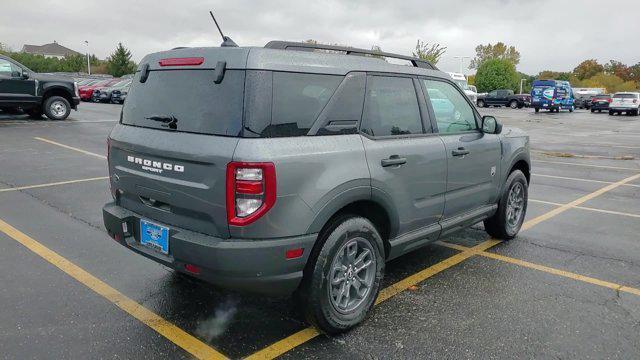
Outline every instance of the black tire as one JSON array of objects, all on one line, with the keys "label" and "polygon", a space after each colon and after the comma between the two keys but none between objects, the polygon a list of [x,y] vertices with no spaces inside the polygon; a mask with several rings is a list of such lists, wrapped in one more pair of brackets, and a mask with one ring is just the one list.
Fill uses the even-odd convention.
[{"label": "black tire", "polygon": [[477,106],[480,107],[487,107],[487,106],[484,100],[478,100],[477,102]]},{"label": "black tire", "polygon": [[540,109],[541,108],[535,107],[537,108],[534,108],[535,113],[539,113]]},{"label": "black tire", "polygon": [[[494,238],[505,240],[509,240],[515,237],[520,230],[526,215],[528,196],[528,183],[526,178],[520,170],[513,170],[507,179],[501,196],[498,205],[498,211],[492,216],[484,221],[485,231]],[[523,198],[522,197],[521,211],[518,213],[516,221],[508,221],[508,207],[509,200],[512,190],[515,190],[518,185],[521,189]]]},{"label": "black tire", "polygon": [[518,102],[515,100],[513,100],[509,102],[509,107],[512,109],[517,109],[518,107]]},{"label": "black tire", "polygon": [[[382,240],[376,228],[368,219],[354,215],[342,215],[332,221],[318,238],[318,244],[311,255],[302,284],[294,296],[298,302],[299,308],[305,316],[307,321],[323,332],[331,335],[345,332],[361,323],[366,317],[377,298],[384,273],[384,249]],[[332,291],[330,283],[336,273],[331,271],[334,261],[339,261],[339,256],[348,244],[353,244],[354,241],[370,248],[369,252],[371,260],[375,259],[375,263],[371,263],[367,277],[372,281],[361,300],[357,301],[354,308],[349,311],[339,310],[332,297]],[[353,288],[348,283],[343,281],[341,286],[346,286],[350,295]]]},{"label": "black tire", "polygon": [[591,109],[591,113],[595,113],[595,110],[593,109]]},{"label": "black tire", "polygon": [[54,120],[65,120],[69,116],[71,109],[70,102],[63,97],[59,96],[52,96],[45,99],[44,104],[44,113],[49,119]]},{"label": "black tire", "polygon": [[614,115],[614,112],[611,110],[609,110],[609,115],[612,116]]}]

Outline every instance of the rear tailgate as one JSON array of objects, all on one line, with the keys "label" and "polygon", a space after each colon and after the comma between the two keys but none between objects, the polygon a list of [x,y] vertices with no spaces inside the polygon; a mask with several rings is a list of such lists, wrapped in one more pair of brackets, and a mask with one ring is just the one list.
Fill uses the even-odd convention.
[{"label": "rear tailgate", "polygon": [[[242,127],[246,49],[186,49],[154,54],[142,60],[140,68],[149,71],[138,71],[135,75],[122,112],[121,122],[113,130],[110,136],[109,163],[113,191],[117,191],[119,205],[151,220],[222,238],[229,237],[226,210],[226,166],[232,160]],[[216,68],[223,60],[225,63],[223,82],[216,82]],[[198,66],[191,60],[186,61],[191,65],[180,65],[180,59],[203,59]],[[170,65],[160,66],[164,59],[170,59]]]}]

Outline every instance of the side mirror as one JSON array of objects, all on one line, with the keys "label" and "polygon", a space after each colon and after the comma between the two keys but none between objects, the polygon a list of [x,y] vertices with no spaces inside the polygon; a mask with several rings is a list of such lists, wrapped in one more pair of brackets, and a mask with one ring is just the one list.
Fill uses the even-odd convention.
[{"label": "side mirror", "polygon": [[483,133],[494,134],[500,134],[502,130],[502,124],[501,124],[497,121],[495,117],[486,115],[488,116],[483,116],[482,121],[482,131]]}]

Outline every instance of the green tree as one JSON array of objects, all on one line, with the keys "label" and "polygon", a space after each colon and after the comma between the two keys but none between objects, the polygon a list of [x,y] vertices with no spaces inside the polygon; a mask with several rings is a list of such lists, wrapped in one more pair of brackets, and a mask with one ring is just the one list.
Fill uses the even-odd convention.
[{"label": "green tree", "polygon": [[506,60],[512,63],[514,66],[519,64],[520,60],[520,54],[514,46],[508,46],[501,42],[499,42],[494,45],[490,44],[484,45],[480,44],[475,48],[476,54],[469,67],[471,69],[479,69],[483,62],[492,59],[499,59]]},{"label": "green tree", "polygon": [[86,59],[83,55],[77,54],[79,55],[68,55],[63,58],[59,63],[59,71],[66,72],[77,72],[86,71]]},{"label": "green tree", "polygon": [[519,82],[519,78],[514,65],[511,60],[503,59],[490,59],[482,62],[476,73],[475,82],[479,92],[487,92],[498,89],[510,89],[518,92]]},{"label": "green tree", "polygon": [[610,60],[610,62],[604,65],[604,72],[610,75],[614,75],[626,81],[631,80],[631,75],[629,67],[623,63],[619,61],[614,60]]},{"label": "green tree", "polygon": [[636,87],[636,83],[633,81],[627,81],[613,74],[600,73],[582,82],[581,85],[585,87],[606,88],[607,92],[612,93],[622,91],[635,91]]},{"label": "green tree", "polygon": [[592,77],[595,75],[604,71],[604,66],[598,63],[596,59],[588,59],[590,60],[585,60],[579,64],[575,69],[574,67],[573,74],[580,80],[584,80]]},{"label": "green tree", "polygon": [[538,74],[537,79],[559,80],[570,81],[571,79],[572,73],[568,72],[560,72],[548,70],[543,70],[545,71],[542,71]]},{"label": "green tree", "polygon": [[116,77],[120,77],[124,75],[134,73],[136,69],[136,64],[131,59],[131,52],[122,45],[122,43],[118,43],[118,45],[116,49],[107,60],[107,65],[108,73]]},{"label": "green tree", "polygon": [[430,44],[422,41],[418,39],[416,44],[415,51],[411,54],[415,57],[429,62],[434,65],[437,64],[440,59],[447,49],[447,47],[444,47],[437,43]]}]

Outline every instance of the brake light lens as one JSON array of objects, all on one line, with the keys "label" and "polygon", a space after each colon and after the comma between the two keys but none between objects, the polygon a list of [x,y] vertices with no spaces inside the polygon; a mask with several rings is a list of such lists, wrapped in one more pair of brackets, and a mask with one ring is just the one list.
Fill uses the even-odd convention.
[{"label": "brake light lens", "polygon": [[244,226],[250,224],[258,219],[271,209],[275,203],[276,199],[276,178],[275,167],[273,163],[256,163],[232,162],[227,165],[226,182],[226,197],[227,217],[229,225],[240,226]]},{"label": "brake light lens", "polygon": [[159,65],[163,67],[168,66],[196,66],[200,65],[204,63],[204,57],[187,57],[185,58],[167,58],[159,60]]}]

